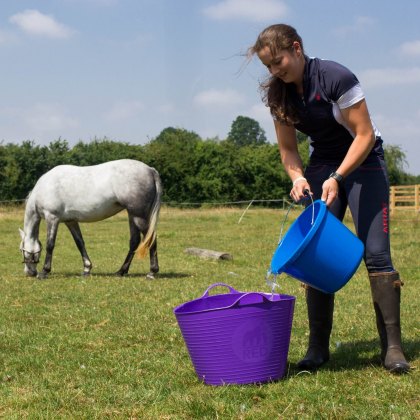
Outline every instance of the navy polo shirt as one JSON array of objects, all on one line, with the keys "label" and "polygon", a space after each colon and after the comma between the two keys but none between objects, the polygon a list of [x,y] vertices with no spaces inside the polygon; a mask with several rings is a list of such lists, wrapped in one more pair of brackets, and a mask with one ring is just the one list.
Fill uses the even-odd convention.
[{"label": "navy polo shirt", "polygon": [[[358,79],[351,71],[344,66],[333,61],[305,57],[305,63],[303,85],[303,98],[298,94],[294,84],[288,84],[290,97],[293,101],[298,113],[299,123],[295,123],[295,128],[310,137],[310,142],[312,150],[311,157],[312,162],[320,161],[324,162],[339,163],[343,160],[354,138],[353,134],[350,129],[346,128],[342,119],[339,109],[344,108],[358,102],[364,98]],[[370,154],[376,154],[382,150],[380,137],[380,133],[372,122],[377,138],[377,143]],[[344,97],[349,105],[340,103]],[[352,103],[351,95],[356,95]]]}]

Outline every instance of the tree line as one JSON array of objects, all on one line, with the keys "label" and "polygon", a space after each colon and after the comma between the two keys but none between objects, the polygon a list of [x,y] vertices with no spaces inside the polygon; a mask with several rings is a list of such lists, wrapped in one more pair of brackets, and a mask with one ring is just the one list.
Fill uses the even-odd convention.
[{"label": "tree line", "polygon": [[[25,199],[41,175],[57,165],[66,164],[85,166],[123,158],[136,159],[156,168],[160,174],[164,188],[163,201],[169,204],[240,201],[249,201],[253,199],[268,200],[277,200],[287,197],[291,187],[291,183],[280,162],[277,145],[271,144],[267,141],[264,131],[254,119],[240,116],[232,124],[231,129],[226,139],[202,139],[197,133],[180,128],[167,127],[155,138],[143,145],[138,145],[102,138],[85,143],[80,141],[71,148],[66,140],[59,138],[46,146],[36,145],[34,141],[24,141],[20,144],[0,143],[0,201],[19,200]],[[398,146],[388,145],[385,151],[390,177],[391,185],[399,185],[420,183],[420,176],[414,176],[404,172],[405,156]],[[305,165],[309,157],[309,150],[307,138],[299,133],[299,149]]]}]

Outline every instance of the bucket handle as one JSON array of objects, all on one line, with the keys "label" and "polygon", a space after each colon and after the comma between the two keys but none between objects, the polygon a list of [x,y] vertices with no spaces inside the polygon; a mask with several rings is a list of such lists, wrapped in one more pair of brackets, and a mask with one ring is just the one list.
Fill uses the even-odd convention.
[{"label": "bucket handle", "polygon": [[256,295],[262,298],[262,302],[260,303],[268,302],[272,302],[265,294],[257,292],[248,292],[243,294],[229,307],[233,308],[231,307],[239,306],[241,302],[245,297],[250,296]]},{"label": "bucket handle", "polygon": [[[290,210],[294,207],[295,203],[293,201],[289,206],[285,216],[281,225],[280,233],[278,241],[278,245],[280,245],[283,239],[283,230],[284,226],[289,214]],[[308,189],[304,189],[304,198],[301,202],[305,199],[310,198],[312,207],[312,216],[311,225],[315,224],[314,223],[314,203],[313,198]]]},{"label": "bucket handle", "polygon": [[229,285],[225,283],[221,282],[219,282],[211,285],[206,289],[204,293],[201,297],[202,298],[208,297],[209,295],[210,290],[218,286],[223,286],[229,288],[231,294],[241,293]]}]

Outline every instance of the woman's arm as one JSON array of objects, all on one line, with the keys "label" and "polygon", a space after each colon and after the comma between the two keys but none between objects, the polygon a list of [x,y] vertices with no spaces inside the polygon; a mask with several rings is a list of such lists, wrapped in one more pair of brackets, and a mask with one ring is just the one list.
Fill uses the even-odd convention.
[{"label": "woman's arm", "polygon": [[290,195],[293,200],[297,202],[301,200],[304,196],[304,190],[310,190],[310,187],[307,181],[304,177],[304,171],[302,161],[298,151],[297,143],[296,130],[293,126],[289,126],[276,121],[274,121],[278,145],[282,162],[286,172],[292,181],[293,185]]},{"label": "woman's arm", "polygon": [[[365,160],[375,143],[375,136],[374,132],[365,100],[364,99],[348,108],[341,109],[342,116],[346,124],[355,135],[355,137],[344,159],[336,171],[336,172],[344,177],[348,176],[355,169]],[[338,194],[339,186],[335,179],[329,178],[323,183],[323,191],[321,199],[329,205],[334,201]]]}]

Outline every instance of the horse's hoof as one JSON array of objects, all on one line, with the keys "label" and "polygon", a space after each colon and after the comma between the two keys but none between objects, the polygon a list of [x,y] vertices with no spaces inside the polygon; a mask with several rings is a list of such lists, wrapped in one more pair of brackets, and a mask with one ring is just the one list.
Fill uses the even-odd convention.
[{"label": "horse's hoof", "polygon": [[151,272],[146,275],[146,279],[151,280],[155,280],[155,274]]},{"label": "horse's hoof", "polygon": [[40,273],[38,273],[37,277],[39,280],[43,280],[47,279],[48,275],[48,273],[42,272]]},{"label": "horse's hoof", "polygon": [[33,271],[28,271],[25,273],[27,277],[32,277],[30,278],[37,277],[37,273],[36,271],[32,272]]},{"label": "horse's hoof", "polygon": [[91,275],[91,273],[89,272],[82,272],[82,277],[87,277]]},{"label": "horse's hoof", "polygon": [[124,277],[127,273],[125,272],[119,271],[115,273],[115,276],[120,277]]}]

